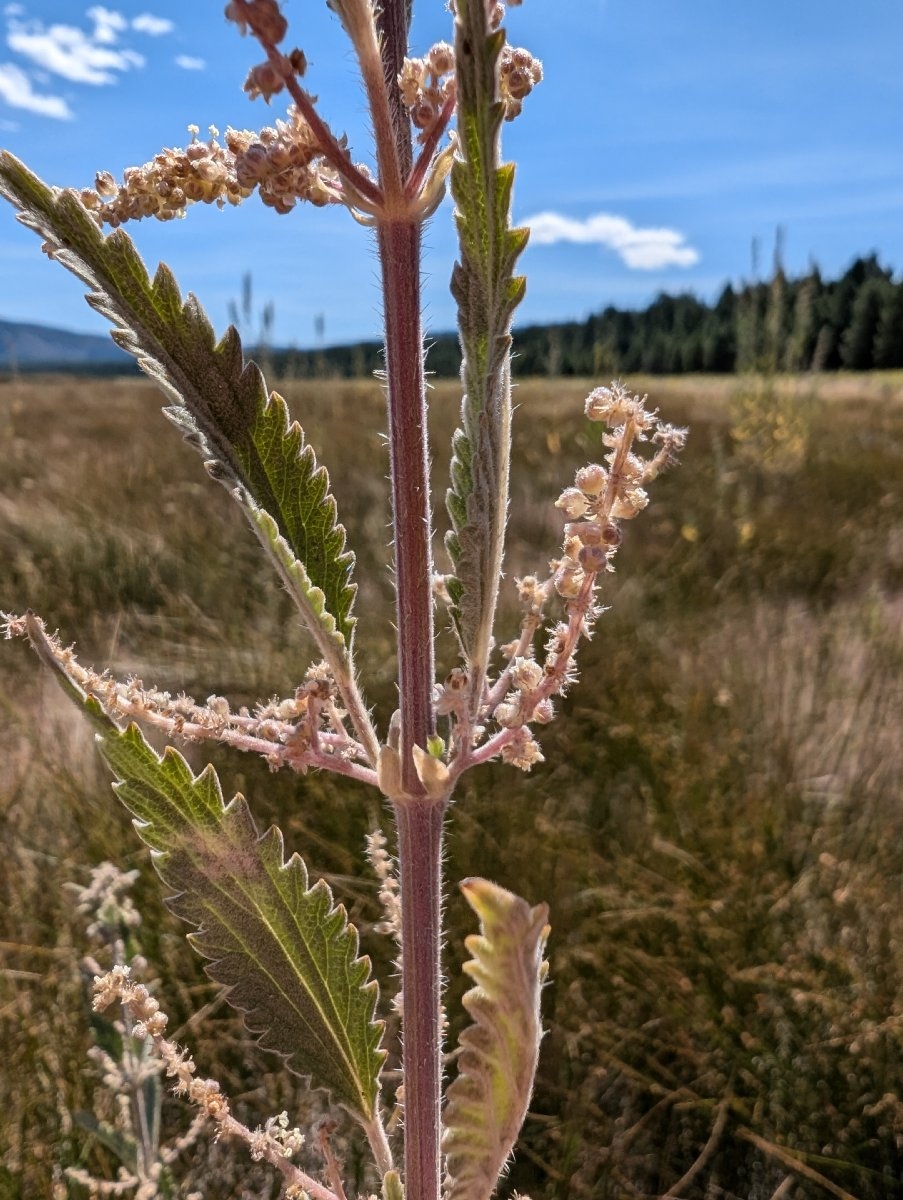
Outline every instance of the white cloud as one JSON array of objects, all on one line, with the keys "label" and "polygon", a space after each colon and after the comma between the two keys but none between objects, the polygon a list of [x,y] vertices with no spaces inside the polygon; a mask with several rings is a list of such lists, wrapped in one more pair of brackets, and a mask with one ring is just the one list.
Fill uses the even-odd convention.
[{"label": "white cloud", "polygon": [[100,6],[95,6],[87,10],[87,15],[96,23],[92,38],[96,43],[109,45],[114,44],[118,39],[118,35],[127,28],[126,19],[119,13]]},{"label": "white cloud", "polygon": [[74,82],[98,85],[114,83],[116,77],[113,72],[144,66],[144,58],[132,50],[111,48],[110,41],[115,39],[120,26],[119,14],[100,8],[93,8],[90,12],[96,27],[90,36],[75,26],[57,24],[46,27],[39,22],[21,23],[13,17],[9,22],[7,45],[44,69]]},{"label": "white cloud", "polygon": [[549,245],[561,242],[584,244],[597,244],[614,250],[630,269],[653,270],[669,266],[693,266],[699,261],[699,253],[687,244],[683,234],[667,228],[639,228],[622,217],[600,212],[579,221],[553,212],[542,212],[521,222],[530,227],[532,245]]},{"label": "white cloud", "polygon": [[34,92],[29,77],[17,66],[10,63],[0,64],[0,98],[12,107],[23,109],[41,115],[61,120],[73,119],[73,114],[63,98],[50,95],[41,95]]},{"label": "white cloud", "polygon": [[173,21],[145,13],[133,19],[131,23],[133,30],[152,36],[159,36],[172,32],[175,26]]},{"label": "white cloud", "polygon": [[186,55],[177,55],[174,61],[180,67],[186,70],[200,71],[206,69],[206,63],[203,59]]}]

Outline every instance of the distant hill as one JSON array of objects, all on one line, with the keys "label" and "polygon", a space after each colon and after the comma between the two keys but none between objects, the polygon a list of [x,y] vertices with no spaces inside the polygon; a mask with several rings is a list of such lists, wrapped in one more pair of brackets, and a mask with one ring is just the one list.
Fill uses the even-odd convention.
[{"label": "distant hill", "polygon": [[5,371],[47,369],[64,369],[117,368],[127,371],[133,370],[133,360],[113,342],[109,336],[80,334],[44,325],[0,320],[0,369]]}]

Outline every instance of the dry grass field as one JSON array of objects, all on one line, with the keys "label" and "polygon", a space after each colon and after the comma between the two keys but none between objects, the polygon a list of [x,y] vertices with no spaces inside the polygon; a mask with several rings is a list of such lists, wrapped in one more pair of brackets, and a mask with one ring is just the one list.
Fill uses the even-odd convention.
[{"label": "dry grass field", "polygon": [[[563,716],[542,738],[547,762],[527,777],[496,764],[468,779],[453,812],[448,849],[449,879],[481,873],[551,906],[551,984],[545,993],[548,1033],[524,1140],[506,1186],[541,1200],[794,1200],[903,1198],[903,375],[777,380],[694,378],[631,381],[692,434],[681,468],[657,484],[651,507],[627,531],[602,618]],[[241,704],[290,691],[308,665],[309,648],[237,509],[159,414],[160,398],[149,383],[48,377],[0,382],[0,610],[34,609],[91,663],[202,699],[215,691]],[[163,901],[145,852],[111,793],[87,728],[21,643],[0,646],[0,1198],[87,1197],[66,1167],[115,1179],[116,1160],[85,1114],[116,1109],[86,1052],[103,1033],[91,1016],[83,967],[88,935],[65,887],[107,858],[139,873],[133,897],[144,918],[139,943],[178,1033],[253,1125],[280,1111],[307,1112],[310,1099],[249,1041],[209,984]],[[357,561],[359,641],[367,692],[385,728],[394,694],[386,473],[379,388],[372,383],[285,383],[285,394],[329,471]],[[391,954],[374,933],[378,887],[361,866],[364,834],[384,818],[371,795],[330,778],[270,776],[261,764],[219,751],[213,756],[228,792],[244,791],[262,826],[278,820],[290,845],[327,878],[361,925],[367,950],[382,964]],[[508,577],[541,568],[561,542],[557,493],[600,451],[582,414],[583,381],[527,381],[518,388]],[[204,1140],[174,1165],[171,1194],[225,1200],[278,1194],[270,1175]],[[435,495],[442,497],[457,389],[444,383],[433,391]],[[448,973],[455,980],[468,919],[455,893],[449,895]],[[185,1128],[185,1109],[166,1100],[165,1130]]]}]

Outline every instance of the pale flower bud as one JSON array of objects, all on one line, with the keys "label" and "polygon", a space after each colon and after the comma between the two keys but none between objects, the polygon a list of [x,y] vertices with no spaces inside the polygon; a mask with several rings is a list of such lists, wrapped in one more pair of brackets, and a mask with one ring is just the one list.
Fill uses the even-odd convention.
[{"label": "pale flower bud", "polygon": [[595,574],[605,569],[608,563],[608,551],[599,546],[584,545],[579,554],[579,560],[581,565],[587,573]]},{"label": "pale flower bud", "polygon": [[582,491],[578,488],[572,487],[564,490],[554,505],[563,510],[570,519],[576,519],[584,515],[588,507],[588,503]]},{"label": "pale flower bud", "polygon": [[586,495],[593,497],[600,495],[604,489],[608,480],[608,472],[599,464],[592,463],[578,470],[575,477],[575,483],[578,489]]},{"label": "pale flower bud", "polygon": [[500,726],[504,728],[512,728],[517,726],[521,723],[520,706],[516,701],[507,700],[497,705],[494,714],[495,719]]},{"label": "pale flower bud", "polygon": [[633,488],[617,498],[612,506],[611,514],[614,519],[631,519],[637,516],[649,503],[649,496],[642,488]]},{"label": "pale flower bud", "polygon": [[427,55],[427,64],[430,70],[437,76],[441,76],[447,74],[453,70],[455,65],[454,50],[450,44],[443,42],[439,42],[432,46]]},{"label": "pale flower bud", "polygon": [[268,60],[251,68],[242,88],[252,100],[261,95],[267,103],[285,87],[285,78]]},{"label": "pale flower bud", "polygon": [[427,129],[436,121],[437,113],[435,105],[425,99],[415,104],[411,109],[410,116],[412,122],[417,129]]},{"label": "pale flower bud", "polygon": [[100,196],[105,198],[109,198],[117,194],[118,187],[111,173],[107,171],[99,171],[95,177],[95,189]]},{"label": "pale flower bud", "polygon": [[511,667],[510,674],[512,685],[519,691],[532,691],[538,686],[543,677],[543,669],[535,660],[528,658],[516,658]]},{"label": "pale flower bud", "polygon": [[555,574],[553,581],[557,593],[564,598],[571,599],[579,595],[585,577],[581,570],[565,569],[559,569]]}]

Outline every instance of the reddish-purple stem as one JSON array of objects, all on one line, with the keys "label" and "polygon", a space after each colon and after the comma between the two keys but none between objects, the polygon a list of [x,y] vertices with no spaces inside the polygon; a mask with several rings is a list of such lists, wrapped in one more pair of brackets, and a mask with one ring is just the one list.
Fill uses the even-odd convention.
[{"label": "reddish-purple stem", "polygon": [[429,499],[425,388],[420,313],[420,228],[413,223],[401,222],[381,224],[377,232],[384,288],[386,369],[388,385],[388,414],[395,548],[396,598],[402,774],[403,787],[410,796],[423,792],[413,765],[412,749],[415,745],[425,748],[434,728],[432,693],[434,678],[432,592],[431,524]]},{"label": "reddish-purple stem", "polygon": [[442,846],[445,803],[422,799],[395,804],[402,913],[404,1118],[405,1148],[405,1200],[438,1200],[440,1188],[440,1111],[441,1095],[440,980],[439,969],[441,934]]},{"label": "reddish-purple stem", "polygon": [[[406,1200],[440,1200],[441,1038],[440,1034],[441,850],[445,802],[426,796],[415,771],[412,747],[426,747],[434,726],[432,690],[434,682],[431,526],[428,469],[426,400],[420,308],[421,235],[419,224],[401,219],[378,223],[377,232],[384,297],[397,608],[399,706],[401,719],[400,746],[403,797],[395,799],[401,893],[403,981],[402,1014],[404,1088],[405,1186]],[[395,159],[405,179],[412,166],[410,121],[401,101],[397,80],[407,49],[407,0],[386,0],[376,11],[390,114],[395,136]]]},{"label": "reddish-purple stem", "polygon": [[433,683],[434,679],[431,532],[426,433],[426,409],[420,317],[420,228],[414,223],[394,222],[379,224],[377,232],[384,291],[389,424],[395,553],[401,776],[405,797],[395,801],[402,907],[403,988],[402,1017],[405,1094],[405,1184],[408,1200],[438,1200],[440,1169],[440,1040],[441,840],[445,804],[426,796],[415,770],[412,747],[426,748],[434,729]]}]

